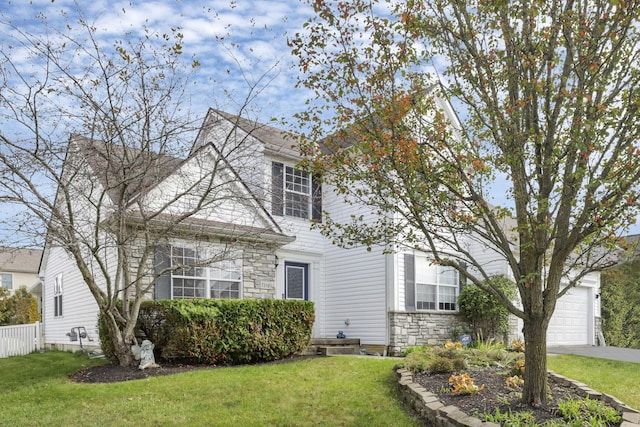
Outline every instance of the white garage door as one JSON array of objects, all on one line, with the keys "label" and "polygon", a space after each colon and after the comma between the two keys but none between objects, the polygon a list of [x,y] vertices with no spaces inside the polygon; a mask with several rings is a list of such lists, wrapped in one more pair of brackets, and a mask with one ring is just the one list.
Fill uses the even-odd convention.
[{"label": "white garage door", "polygon": [[583,287],[575,287],[557,301],[556,308],[550,323],[547,333],[547,345],[585,345],[592,344],[591,333],[591,325],[593,316],[592,311],[592,305],[590,302],[590,292],[589,288]]}]

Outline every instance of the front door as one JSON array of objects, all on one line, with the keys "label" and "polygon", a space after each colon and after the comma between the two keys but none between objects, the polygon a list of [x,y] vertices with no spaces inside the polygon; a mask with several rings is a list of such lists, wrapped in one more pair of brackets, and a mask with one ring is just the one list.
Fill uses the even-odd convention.
[{"label": "front door", "polygon": [[307,264],[291,262],[285,262],[285,298],[289,299],[308,300],[308,271],[309,265]]}]

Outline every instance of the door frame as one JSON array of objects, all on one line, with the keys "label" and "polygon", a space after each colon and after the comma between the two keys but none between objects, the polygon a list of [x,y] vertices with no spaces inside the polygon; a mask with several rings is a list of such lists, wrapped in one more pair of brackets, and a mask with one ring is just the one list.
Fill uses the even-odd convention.
[{"label": "door frame", "polygon": [[[309,274],[310,264],[308,263],[297,262],[289,261],[285,261],[284,266],[284,298],[286,299],[305,300],[309,300]],[[302,289],[303,293],[303,298],[289,298],[288,291],[288,277],[287,273],[289,267],[295,268],[299,268],[303,270],[303,285]]]}]

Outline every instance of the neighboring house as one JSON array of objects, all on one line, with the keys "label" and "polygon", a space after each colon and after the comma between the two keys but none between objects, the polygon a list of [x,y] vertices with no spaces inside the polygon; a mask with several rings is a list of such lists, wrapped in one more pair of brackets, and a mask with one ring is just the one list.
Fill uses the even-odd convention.
[{"label": "neighboring house", "polygon": [[[156,280],[154,298],[188,298],[193,297],[298,299],[314,301],[316,310],[316,319],[313,331],[313,338],[335,338],[340,330],[349,338],[360,338],[362,346],[371,351],[397,353],[411,345],[440,343],[452,337],[452,331],[459,325],[457,299],[461,285],[458,271],[430,264],[430,254],[408,251],[386,254],[379,248],[342,249],[334,245],[311,226],[312,221],[322,221],[321,212],[326,211],[338,218],[348,219],[354,210],[333,194],[332,189],[295,167],[300,158],[294,141],[282,130],[210,109],[189,156],[176,164],[175,171],[185,167],[197,167],[198,163],[192,160],[206,150],[222,153],[231,167],[225,172],[230,178],[226,183],[242,201],[227,200],[229,205],[196,220],[208,224],[211,238],[238,235],[241,245],[235,248],[237,259],[203,270],[197,279],[206,285],[202,288],[186,287],[187,278],[174,272]],[[74,264],[61,248],[47,246],[42,264],[45,340],[46,344],[64,347],[70,344],[67,334],[73,327],[85,326],[93,339],[97,340],[96,321],[97,307]],[[593,280],[561,300],[549,334],[551,344],[592,344],[594,332],[592,325],[577,333],[578,326],[600,315],[596,304],[599,282],[595,275]],[[156,267],[171,262],[172,256],[180,263],[196,255],[194,238],[174,235],[157,252]],[[162,198],[163,187],[171,186],[172,174],[158,177],[159,183],[144,195],[149,203]],[[458,121],[448,103],[440,101],[439,105],[451,121]],[[248,229],[260,230],[260,239],[243,232]],[[565,334],[563,324],[571,324],[576,330]],[[496,273],[504,273],[501,266],[496,263]]]},{"label": "neighboring house", "polygon": [[22,287],[29,289],[38,281],[38,272],[42,254],[42,250],[4,247],[0,247],[0,266],[1,286],[12,293],[16,290]]}]

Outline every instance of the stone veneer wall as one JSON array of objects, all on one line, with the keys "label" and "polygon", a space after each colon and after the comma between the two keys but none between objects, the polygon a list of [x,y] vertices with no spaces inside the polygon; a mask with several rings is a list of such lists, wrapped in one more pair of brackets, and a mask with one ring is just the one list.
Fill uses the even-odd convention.
[{"label": "stone veneer wall", "polygon": [[[267,244],[260,242],[252,242],[242,241],[234,242],[232,246],[226,242],[213,238],[208,239],[204,236],[197,240],[192,241],[183,239],[176,245],[183,245],[186,247],[193,245],[219,245],[223,246],[228,245],[230,250],[238,250],[242,251],[243,262],[242,277],[242,298],[249,298],[272,299],[276,297],[276,286],[275,279],[276,275],[275,256],[275,248]],[[154,270],[153,264],[154,260],[152,256],[148,261],[148,268],[149,274],[146,275],[144,280],[148,283],[154,278],[152,273]],[[143,243],[139,242],[140,246],[134,249],[132,256],[139,258]],[[153,290],[144,297],[149,299],[153,299]],[[138,272],[134,269],[131,274],[135,274]],[[136,267],[134,262],[131,267]]]},{"label": "stone veneer wall", "polygon": [[248,246],[243,248],[243,298],[252,298],[271,299],[275,298],[276,292],[275,273],[274,252],[274,248],[258,247],[252,247]]},{"label": "stone veneer wall", "polygon": [[398,311],[391,311],[389,315],[390,338],[389,343],[389,351],[391,355],[399,355],[408,347],[420,345],[436,345],[443,344],[448,340],[452,340],[454,331],[456,329],[464,326],[457,313],[414,312]]}]

